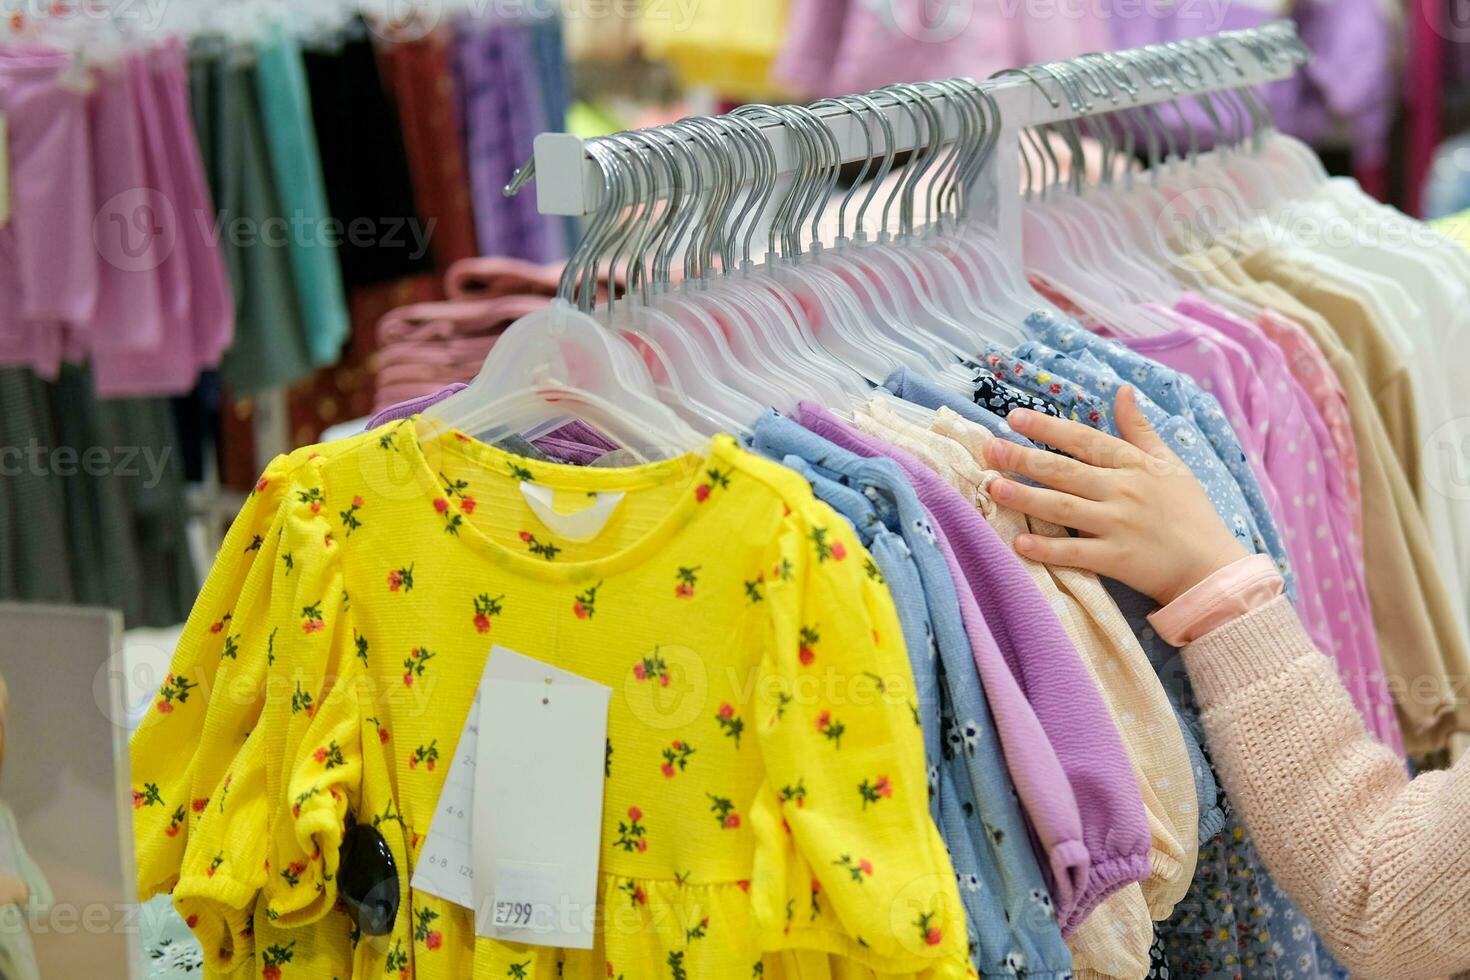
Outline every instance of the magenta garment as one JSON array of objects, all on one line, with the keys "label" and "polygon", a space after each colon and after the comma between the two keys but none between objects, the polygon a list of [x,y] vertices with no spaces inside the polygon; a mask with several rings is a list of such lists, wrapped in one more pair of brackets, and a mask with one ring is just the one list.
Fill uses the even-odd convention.
[{"label": "magenta garment", "polygon": [[65,54],[23,45],[0,46],[0,112],[8,117],[11,219],[0,230],[0,364],[27,366],[46,379],[58,376],[65,341],[63,324],[85,321],[94,311],[98,294],[98,255],[91,238],[96,208],[92,192],[91,149],[85,94],[60,82],[69,60]]},{"label": "magenta garment", "polygon": [[[1123,741],[1092,677],[1052,609],[1021,565],[1020,560],[970,503],[932,471],[904,451],[847,427],[817,404],[802,401],[795,419],[809,430],[860,455],[891,457],[905,470],[921,500],[950,542],[964,582],[968,583],[991,636],[1041,724],[1072,789],[1082,821],[1082,839],[1091,862],[1087,882],[1070,909],[1058,909],[1065,934],[1077,926],[1096,905],[1127,884],[1144,880],[1150,873],[1147,857],[1151,842],[1143,801]],[[979,658],[983,643],[977,644],[977,665],[990,700],[998,666]]]},{"label": "magenta garment", "polygon": [[1186,296],[1176,307],[1190,321],[1178,331],[1159,337],[1124,340],[1130,348],[1189,375],[1218,397],[1263,485],[1272,485],[1280,509],[1272,511],[1282,529],[1301,595],[1299,612],[1318,646],[1331,654],[1368,725],[1381,740],[1402,754],[1402,739],[1377,644],[1360,547],[1356,539],[1342,460],[1310,396],[1291,373],[1283,353],[1253,325],[1198,297]]}]

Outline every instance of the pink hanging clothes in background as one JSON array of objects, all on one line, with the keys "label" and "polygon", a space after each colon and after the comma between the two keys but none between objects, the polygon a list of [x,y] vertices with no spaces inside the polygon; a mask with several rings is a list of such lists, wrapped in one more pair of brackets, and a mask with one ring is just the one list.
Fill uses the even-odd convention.
[{"label": "pink hanging clothes in background", "polygon": [[96,307],[99,291],[98,257],[92,242],[95,207],[90,166],[93,159],[85,90],[68,78],[69,56],[40,47],[0,45],[0,113],[7,117],[11,220],[0,226],[0,295],[7,298],[0,306],[0,364],[31,367],[43,379],[57,378],[65,344],[64,325],[88,320]]}]

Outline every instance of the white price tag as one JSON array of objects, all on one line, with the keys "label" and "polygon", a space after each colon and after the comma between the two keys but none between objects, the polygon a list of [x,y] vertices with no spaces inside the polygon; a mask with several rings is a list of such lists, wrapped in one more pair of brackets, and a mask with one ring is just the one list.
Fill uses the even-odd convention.
[{"label": "white price tag", "polygon": [[477,933],[488,937],[545,946],[591,949],[594,941],[609,687],[497,646],[492,650],[482,682],[472,810],[473,880]]},{"label": "white price tag", "polygon": [[411,879],[411,887],[467,908],[473,908],[472,816],[475,766],[478,747],[478,720],[481,695],[478,689],[448,770],[437,808]]}]

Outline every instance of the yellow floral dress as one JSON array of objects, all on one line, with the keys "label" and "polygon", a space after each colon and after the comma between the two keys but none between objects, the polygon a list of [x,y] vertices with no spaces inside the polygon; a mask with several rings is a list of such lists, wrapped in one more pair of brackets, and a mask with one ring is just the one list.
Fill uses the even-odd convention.
[{"label": "yellow floral dress", "polygon": [[[133,796],[141,897],[168,890],[204,946],[208,972],[281,980],[554,978],[646,980],[970,976],[962,914],[948,857],[928,814],[926,777],[910,672],[891,598],[851,531],[796,475],[718,436],[705,453],[623,470],[582,468],[525,460],[453,432],[427,436],[411,421],[280,458],[268,467],[227,537],[149,715],[132,740]],[[470,911],[407,887],[489,650],[495,643],[611,686],[596,944],[590,952],[534,947],[476,937]],[[403,897],[391,935],[360,936],[336,898],[339,844],[352,823],[375,825],[393,848]],[[561,539],[536,517],[522,484],[548,489],[562,514],[605,492],[624,495],[592,541]]]}]

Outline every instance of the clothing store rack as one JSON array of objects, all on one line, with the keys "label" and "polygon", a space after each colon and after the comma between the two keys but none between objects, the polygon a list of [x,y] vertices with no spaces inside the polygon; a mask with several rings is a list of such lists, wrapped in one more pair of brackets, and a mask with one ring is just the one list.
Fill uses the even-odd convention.
[{"label": "clothing store rack", "polygon": [[[987,169],[997,189],[1020,187],[1020,133],[1028,128],[1129,108],[1160,104],[1182,96],[1196,96],[1248,86],[1253,87],[1290,77],[1307,58],[1292,22],[1282,20],[1257,28],[1101,55],[1007,72],[981,83],[998,105],[1002,122],[992,166]],[[535,177],[538,210],[543,214],[583,217],[597,212],[603,188],[603,175],[582,138],[566,133],[542,133],[535,139],[533,163],[518,170],[505,192],[512,195]],[[1122,94],[1115,84],[1108,85],[1114,96],[1105,100],[1066,89],[1058,74],[1069,69],[1072,76],[1117,71],[1120,63],[1138,63],[1149,56],[1172,60],[1209,61],[1210,83],[1188,87],[1173,83],[1135,86],[1133,93]],[[868,147],[859,114],[834,106],[815,110],[829,126],[846,164],[866,159]],[[779,175],[794,174],[799,159],[796,138],[785,123],[764,120],[756,124],[773,149]],[[1020,195],[994,194],[996,223],[1002,243],[1020,243]],[[915,148],[916,128],[908,111],[896,104],[883,109],[892,129],[896,153]],[[958,112],[951,97],[935,93],[925,97],[939,114],[946,143],[958,130]]]}]

